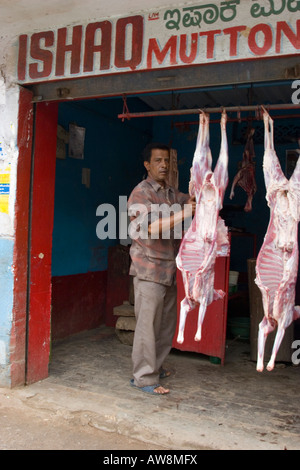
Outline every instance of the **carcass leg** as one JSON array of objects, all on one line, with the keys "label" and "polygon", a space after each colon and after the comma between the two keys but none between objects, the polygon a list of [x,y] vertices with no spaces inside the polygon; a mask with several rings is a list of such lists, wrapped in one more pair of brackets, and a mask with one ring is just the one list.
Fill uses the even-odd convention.
[{"label": "carcass leg", "polygon": [[296,320],[300,318],[300,306],[296,306],[295,305],[294,310],[293,320]]},{"label": "carcass leg", "polygon": [[199,308],[198,316],[197,331],[194,340],[196,341],[200,341],[201,339],[202,330],[202,326],[206,310],[207,306],[207,297],[202,297],[201,300]]},{"label": "carcass leg", "polygon": [[271,356],[269,363],[268,361],[267,370],[269,371],[273,370],[277,353],[280,346],[285,333],[285,328],[278,326],[277,332],[275,338]]},{"label": "carcass leg", "polygon": [[213,297],[213,299],[214,301],[222,299],[225,297],[225,292],[220,289],[216,290],[214,290]]},{"label": "carcass leg", "polygon": [[[283,327],[279,322],[277,332],[275,338],[271,356],[267,366],[267,370],[270,371],[274,369],[276,356],[285,334],[285,331],[289,324],[285,324]],[[295,320],[300,317],[300,307],[298,306],[294,306],[293,313],[293,320]]]},{"label": "carcass leg", "polygon": [[264,351],[265,347],[266,339],[269,333],[274,330],[274,325],[271,324],[265,316],[262,321],[261,321],[259,325],[258,342],[258,348],[257,367],[257,371],[262,372],[264,368],[263,359],[264,361]]},{"label": "carcass leg", "polygon": [[196,306],[196,303],[186,297],[181,301],[179,326],[177,340],[178,344],[182,344],[184,340],[184,331],[187,314]]}]

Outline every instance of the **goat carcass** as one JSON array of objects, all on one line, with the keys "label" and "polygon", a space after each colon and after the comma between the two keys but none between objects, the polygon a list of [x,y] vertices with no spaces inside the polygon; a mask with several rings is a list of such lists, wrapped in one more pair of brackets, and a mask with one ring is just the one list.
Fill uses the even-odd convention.
[{"label": "goat carcass", "polygon": [[248,212],[252,210],[252,200],[257,188],[255,180],[255,169],[254,156],[255,158],[253,139],[254,130],[253,128],[248,131],[248,135],[245,147],[243,154],[243,158],[240,169],[234,178],[230,194],[230,199],[232,199],[234,195],[234,190],[236,185],[240,186],[247,194],[247,200],[244,209],[245,212]]},{"label": "goat carcass", "polygon": [[264,110],[265,144],[265,150],[263,162],[263,167],[266,190],[266,197],[270,211],[270,219],[266,235],[258,256],[256,266],[256,277],[255,281],[261,291],[264,313],[264,317],[259,325],[258,344],[257,371],[262,371],[264,367],[263,363],[265,344],[267,336],[277,325],[277,330],[270,360],[267,366],[269,371],[274,368],[276,356],[287,327],[300,315],[300,307],[295,306],[295,288],[298,270],[298,223],[300,219],[300,158],[289,181],[284,175],[274,149],[273,122],[268,113]]},{"label": "goat carcass", "polygon": [[225,190],[228,182],[228,149],[226,131],[227,114],[224,110],[221,119],[221,145],[220,154],[213,173],[211,169],[212,158],[209,146],[209,116],[201,112],[196,148],[191,169],[190,194],[194,194],[196,198],[196,209],[192,223],[184,236],[176,259],[177,267],[181,270],[182,274],[185,292],[185,297],[181,302],[179,328],[177,342],[182,344],[184,340],[184,331],[187,314],[199,304],[198,323],[195,341],[201,341],[201,329],[207,306],[213,301],[224,297],[225,293],[220,290],[214,290],[214,269],[216,256],[227,256],[229,252],[228,234],[224,222],[219,216],[219,212],[222,207]]}]

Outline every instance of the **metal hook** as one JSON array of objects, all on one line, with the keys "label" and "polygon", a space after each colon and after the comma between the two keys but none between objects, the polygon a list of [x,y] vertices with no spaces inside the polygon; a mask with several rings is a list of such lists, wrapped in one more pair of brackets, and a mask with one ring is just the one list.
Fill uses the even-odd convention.
[{"label": "metal hook", "polygon": [[129,111],[127,103],[127,99],[126,95],[123,95],[123,116],[122,121],[123,123],[125,119],[125,115],[128,120],[130,120],[129,113]]}]

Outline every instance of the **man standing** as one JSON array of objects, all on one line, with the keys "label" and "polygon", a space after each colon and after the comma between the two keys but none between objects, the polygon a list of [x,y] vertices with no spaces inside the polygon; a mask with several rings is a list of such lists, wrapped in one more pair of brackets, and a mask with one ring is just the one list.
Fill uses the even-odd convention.
[{"label": "man standing", "polygon": [[132,385],[147,393],[158,395],[167,394],[170,390],[160,385],[159,380],[171,374],[162,367],[165,359],[171,350],[173,337],[176,329],[177,315],[176,258],[181,239],[173,234],[181,233],[182,221],[193,214],[195,209],[195,201],[186,194],[181,193],[167,184],[169,169],[170,152],[168,147],[162,144],[151,144],[144,150],[144,165],[148,173],[147,178],[137,185],[131,193],[128,203],[128,211],[131,221],[130,225],[134,227],[134,234],[130,251],[131,261],[130,274],[134,276],[135,307],[136,325],[132,351],[133,373]]}]

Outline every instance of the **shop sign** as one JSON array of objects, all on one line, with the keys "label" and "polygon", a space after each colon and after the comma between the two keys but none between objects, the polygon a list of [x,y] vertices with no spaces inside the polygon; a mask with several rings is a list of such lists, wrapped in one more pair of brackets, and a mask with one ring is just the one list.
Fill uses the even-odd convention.
[{"label": "shop sign", "polygon": [[80,24],[20,35],[17,73],[19,83],[25,83],[118,73],[149,70],[270,57],[298,54],[300,47],[300,1],[290,0],[232,0],[226,1],[216,0],[212,2],[195,2],[119,18],[102,19],[85,24]]}]

